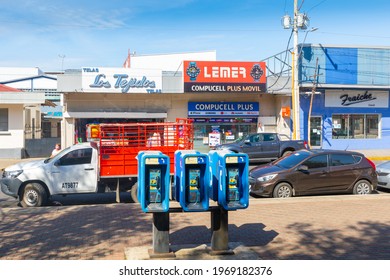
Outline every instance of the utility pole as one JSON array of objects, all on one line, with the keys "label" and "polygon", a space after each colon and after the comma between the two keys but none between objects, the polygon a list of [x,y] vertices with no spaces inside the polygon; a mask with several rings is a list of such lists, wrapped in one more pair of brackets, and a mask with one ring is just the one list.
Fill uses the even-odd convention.
[{"label": "utility pole", "polygon": [[298,0],[294,0],[294,6],[293,31],[293,42],[294,46],[293,53],[293,82],[292,93],[293,129],[293,140],[300,140],[300,107],[298,75],[298,17]]},{"label": "utility pole", "polygon": [[292,71],[292,103],[293,125],[293,139],[297,140],[301,140],[300,131],[300,99],[299,76],[298,66],[299,62],[299,55],[300,57],[298,46],[298,33],[299,29],[307,29],[309,23],[309,19],[306,14],[300,14],[298,7],[298,0],[294,0],[294,16],[292,20],[290,16],[286,15],[282,18],[282,23],[284,28],[288,29],[292,28],[293,36],[293,40],[294,48],[293,46]]},{"label": "utility pole", "polygon": [[311,119],[312,105],[314,96],[316,93],[317,81],[318,73],[317,75],[318,69],[318,56],[316,60],[316,65],[314,74],[313,79],[313,84],[311,94],[309,110],[308,115],[308,124],[307,122],[308,130],[308,145],[310,149],[311,147],[311,141],[310,137],[311,131],[310,133],[311,128],[311,124],[310,123]]}]

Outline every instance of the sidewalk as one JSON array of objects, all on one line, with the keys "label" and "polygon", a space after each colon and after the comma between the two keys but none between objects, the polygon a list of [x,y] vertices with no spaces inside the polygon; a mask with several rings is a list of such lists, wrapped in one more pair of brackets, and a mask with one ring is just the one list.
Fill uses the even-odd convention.
[{"label": "sidewalk", "polygon": [[[374,194],[365,196],[350,195],[301,197],[285,199],[251,199],[248,209],[229,212],[229,244],[236,244],[244,250],[248,259],[279,260],[390,260],[390,215],[390,194]],[[8,208],[0,209],[0,260],[108,260],[141,259],[152,246],[152,214],[142,212],[138,204],[128,203],[122,204],[72,206],[56,206],[37,208]],[[210,245],[210,212],[186,213],[170,213],[170,248],[186,248],[192,250]],[[130,248],[140,252],[129,257],[124,255]],[[190,255],[187,259],[197,259]],[[231,258],[239,258],[235,254]]]}]

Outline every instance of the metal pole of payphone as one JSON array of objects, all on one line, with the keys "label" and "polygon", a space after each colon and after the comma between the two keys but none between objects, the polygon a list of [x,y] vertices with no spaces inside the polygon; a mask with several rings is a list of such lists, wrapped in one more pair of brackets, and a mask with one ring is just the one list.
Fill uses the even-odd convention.
[{"label": "metal pole of payphone", "polygon": [[218,255],[228,255],[235,253],[229,249],[228,242],[228,211],[219,206],[211,209],[211,227],[212,231],[211,246],[211,254]]},{"label": "metal pole of payphone", "polygon": [[171,252],[169,246],[169,212],[154,212],[153,215],[153,249],[148,251],[151,258],[174,258],[175,256],[174,252]]}]

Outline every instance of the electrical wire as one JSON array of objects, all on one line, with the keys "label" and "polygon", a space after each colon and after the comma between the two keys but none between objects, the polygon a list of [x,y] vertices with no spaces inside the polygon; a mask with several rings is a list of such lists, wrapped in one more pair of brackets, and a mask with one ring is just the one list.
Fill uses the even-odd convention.
[{"label": "electrical wire", "polygon": [[324,0],[322,1],[316,5],[315,5],[306,12],[309,12],[322,4],[328,0]]},{"label": "electrical wire", "polygon": [[[287,63],[286,64],[287,59],[287,55],[288,53],[289,47],[293,33],[293,30],[292,30],[286,47],[285,56],[282,67],[276,80],[272,85],[267,87],[269,89],[273,87],[278,81],[282,75],[284,68]],[[284,87],[280,89],[277,90],[280,90],[284,88]]]}]

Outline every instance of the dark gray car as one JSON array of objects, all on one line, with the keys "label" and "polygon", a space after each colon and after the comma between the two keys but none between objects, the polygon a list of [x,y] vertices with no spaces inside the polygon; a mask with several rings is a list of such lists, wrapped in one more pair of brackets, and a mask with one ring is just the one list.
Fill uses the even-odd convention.
[{"label": "dark gray car", "polygon": [[306,141],[302,140],[286,140],[282,139],[281,135],[277,133],[272,133],[264,132],[244,136],[231,143],[228,143],[216,146],[215,149],[227,149],[233,152],[240,153],[246,153],[248,156],[250,162],[269,162],[286,155],[294,151],[302,149],[307,149],[307,145]]},{"label": "dark gray car", "polygon": [[357,152],[333,150],[300,150],[266,165],[260,166],[253,169],[249,172],[250,193],[260,196],[275,197],[288,197],[301,195],[314,194],[351,193],[358,194],[368,194],[377,188],[378,181],[374,163],[368,159],[362,154]]}]

